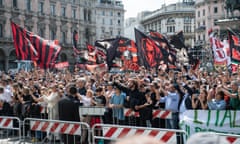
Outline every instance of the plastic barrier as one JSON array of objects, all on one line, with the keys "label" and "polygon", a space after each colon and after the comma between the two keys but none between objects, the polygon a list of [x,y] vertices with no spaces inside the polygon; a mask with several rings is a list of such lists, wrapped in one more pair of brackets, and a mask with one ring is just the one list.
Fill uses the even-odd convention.
[{"label": "plastic barrier", "polygon": [[[172,119],[172,115],[171,111],[163,110],[153,110],[153,119],[155,118],[168,119]],[[135,112],[130,109],[124,109],[124,114],[126,117],[133,116],[137,117],[141,116],[139,114],[139,112]]]},{"label": "plastic barrier", "polygon": [[[177,135],[186,135],[185,131],[181,130],[165,129],[154,128],[140,127],[122,126],[111,125],[101,124],[95,124],[92,129],[93,144],[94,144],[100,140],[106,140],[115,141],[119,139],[128,137],[136,135],[145,135],[152,136],[166,143],[167,144],[176,144],[177,142]],[[101,130],[102,131],[102,135],[97,135],[96,136],[95,131],[99,130],[97,131]]]},{"label": "plastic barrier", "polygon": [[[57,137],[61,137],[60,140],[63,140],[64,143],[67,144],[71,144],[80,143],[80,140],[81,132],[83,129],[83,127],[87,129],[88,135],[90,135],[90,128],[88,124],[86,123],[80,122],[62,121],[54,120],[38,119],[30,118],[26,118],[24,121],[24,127],[23,131],[24,135],[27,131],[46,132],[48,133],[47,137],[47,141],[51,140],[52,143],[54,143],[59,140],[55,138]],[[88,139],[88,143],[90,143],[90,136]],[[44,139],[43,142],[44,144],[46,141],[46,139]],[[71,138],[72,140],[73,141],[69,142]],[[29,129],[27,129],[28,127],[29,124]],[[26,143],[27,140],[25,140]],[[27,139],[26,137],[24,138]]]},{"label": "plastic barrier", "polygon": [[230,144],[240,144],[240,135],[229,134],[217,133],[216,134],[218,135],[225,138],[229,143]]},{"label": "plastic barrier", "polygon": [[[1,127],[0,134],[0,138],[2,143],[3,141],[7,143],[8,141],[13,140],[21,140],[21,122],[19,118],[15,117],[13,117],[1,116],[0,119],[0,129]],[[8,139],[5,139],[7,137]],[[5,140],[3,140],[4,138]]]}]

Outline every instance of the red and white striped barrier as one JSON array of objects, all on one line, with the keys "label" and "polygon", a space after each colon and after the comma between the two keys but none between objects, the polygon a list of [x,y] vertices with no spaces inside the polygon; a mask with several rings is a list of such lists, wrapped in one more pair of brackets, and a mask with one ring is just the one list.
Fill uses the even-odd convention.
[{"label": "red and white striped barrier", "polygon": [[175,132],[167,131],[151,130],[139,129],[123,128],[119,128],[113,127],[111,128],[104,128],[103,131],[103,136],[108,138],[115,139],[119,139],[132,136],[135,135],[144,135],[151,136],[162,141],[166,143],[176,143],[176,134]]},{"label": "red and white striped barrier", "polygon": [[102,139],[117,140],[123,138],[130,137],[135,135],[146,136],[151,136],[157,139],[166,143],[167,144],[175,144],[177,141],[176,137],[177,133],[185,135],[186,133],[182,130],[164,129],[154,128],[140,127],[122,126],[111,125],[101,124],[95,124],[93,127],[93,131],[99,127],[101,127],[103,131],[103,135],[101,136],[95,136],[93,135],[94,140],[97,139]]},{"label": "red and white striped barrier", "polygon": [[[171,111],[165,110],[153,110],[153,118],[169,119],[172,119],[172,115]],[[133,110],[129,109],[124,109],[124,114],[126,117],[133,116],[137,117],[141,116],[139,114],[139,112],[134,112]]]},{"label": "red and white striped barrier", "polygon": [[240,136],[239,138],[235,137],[227,136],[226,139],[229,143],[230,144],[240,144]]},{"label": "red and white striped barrier", "polygon": [[226,141],[230,143],[228,144],[240,144],[240,135],[231,134],[217,133],[216,134],[218,135],[222,138],[228,140]]},{"label": "red and white striped barrier", "polygon": [[11,118],[4,118],[0,117],[0,128],[13,128],[13,119]]},{"label": "red and white striped barrier", "polygon": [[36,120],[38,121],[33,120],[35,121],[30,121],[30,126],[31,130],[36,131],[42,131],[46,132],[57,133],[73,135],[80,135],[81,133],[81,125],[79,124],[67,122],[63,122],[59,121],[60,122],[54,121],[44,121]]}]

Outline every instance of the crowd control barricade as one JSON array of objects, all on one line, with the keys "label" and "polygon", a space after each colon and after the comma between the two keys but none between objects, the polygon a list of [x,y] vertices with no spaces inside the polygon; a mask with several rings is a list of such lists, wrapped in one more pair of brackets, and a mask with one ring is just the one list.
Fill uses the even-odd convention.
[{"label": "crowd control barricade", "polygon": [[[182,130],[167,129],[153,128],[142,127],[124,126],[111,125],[103,124],[95,124],[92,129],[93,144],[96,144],[100,142],[98,141],[106,141],[104,140],[112,141],[112,142],[120,139],[130,137],[135,135],[146,136],[151,136],[159,140],[160,141],[164,142],[167,144],[176,144],[177,142],[177,134],[184,135],[186,135],[186,132]],[[102,135],[99,135],[101,136],[95,134],[94,131],[98,130],[101,129],[102,131]]]},{"label": "crowd control barricade", "polygon": [[219,136],[219,141],[220,143],[222,138],[223,138],[228,142],[230,143],[228,144],[240,144],[240,135],[232,134],[217,133],[213,133],[219,135],[220,137]]},{"label": "crowd control barricade", "polygon": [[8,143],[10,141],[16,141],[21,140],[21,122],[19,118],[17,117],[0,116],[0,139],[1,139],[0,143]]},{"label": "crowd control barricade", "polygon": [[[152,112],[152,127],[165,128],[166,128],[165,124],[165,120],[168,119],[172,119],[172,112],[168,110],[160,109],[154,109]],[[124,109],[124,115],[126,119],[126,123],[129,125],[136,126],[142,125],[140,124],[141,122],[139,121],[141,121],[139,112],[136,112],[130,109]]]},{"label": "crowd control barricade", "polygon": [[[24,125],[23,133],[25,134],[30,132],[28,131],[42,132],[46,132],[47,134],[45,138],[40,141],[43,143],[49,143],[47,142],[54,143],[74,144],[78,144],[81,143],[80,140],[81,135],[82,127],[86,128],[86,130],[89,136],[91,134],[89,125],[87,123],[79,122],[66,121],[54,120],[38,119],[30,118],[26,118],[23,123]],[[24,137],[24,142],[28,142],[29,136],[30,138],[33,136],[26,135],[28,136]],[[87,141],[90,143],[90,136]]]}]

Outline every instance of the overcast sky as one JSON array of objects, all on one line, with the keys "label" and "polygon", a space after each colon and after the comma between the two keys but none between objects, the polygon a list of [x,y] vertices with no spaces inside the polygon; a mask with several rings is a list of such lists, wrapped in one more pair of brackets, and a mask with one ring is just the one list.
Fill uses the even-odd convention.
[{"label": "overcast sky", "polygon": [[138,12],[144,11],[147,10],[151,11],[161,8],[162,4],[164,4],[164,2],[167,4],[169,4],[181,1],[183,0],[122,0],[124,5],[124,9],[126,10],[125,14],[125,18],[134,17],[136,17]]}]

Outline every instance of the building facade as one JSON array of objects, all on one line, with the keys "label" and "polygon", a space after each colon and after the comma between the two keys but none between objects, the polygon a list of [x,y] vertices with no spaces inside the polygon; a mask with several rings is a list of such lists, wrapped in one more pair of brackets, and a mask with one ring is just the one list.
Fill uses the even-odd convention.
[{"label": "building facade", "polygon": [[206,45],[208,42],[209,37],[208,36],[208,30],[212,29],[217,30],[219,31],[220,29],[219,24],[218,26],[216,22],[220,19],[226,18],[225,17],[226,13],[225,6],[225,0],[196,0],[195,2],[195,6],[196,12],[195,10],[196,27],[195,31],[196,45]]},{"label": "building facade", "polygon": [[15,59],[16,61],[15,49],[13,43],[11,27],[11,21],[12,21],[42,37],[46,39],[53,40],[59,40],[59,42],[62,47],[62,49],[59,55],[58,61],[69,61],[70,63],[74,63],[74,59],[72,55],[72,33],[74,30],[78,31],[79,37],[79,48],[85,47],[85,42],[87,41],[91,43],[95,42],[96,26],[96,19],[94,9],[96,2],[95,0],[34,0],[0,0],[0,70],[6,70],[16,67]]},{"label": "building facade", "polygon": [[159,9],[144,17],[141,22],[144,28],[146,33],[150,31],[148,30],[153,30],[159,32],[168,36],[172,35],[180,31],[184,32],[186,46],[187,45],[193,46],[194,42],[194,35],[195,19],[195,15],[194,2],[192,1],[184,1],[182,2],[169,5],[164,5]]},{"label": "building facade", "polygon": [[96,11],[95,9],[96,17],[96,39],[103,39],[110,38],[114,38],[117,36],[124,35],[124,7],[121,0],[98,0],[96,6]]},{"label": "building facade", "polygon": [[143,18],[144,17],[150,13],[152,12],[148,11],[144,11],[139,13],[138,13],[137,17],[133,17],[126,19],[125,18],[124,29],[124,36],[135,41],[135,35],[134,28],[136,28],[140,30],[140,31],[144,31],[144,27],[142,26],[141,21]]}]

